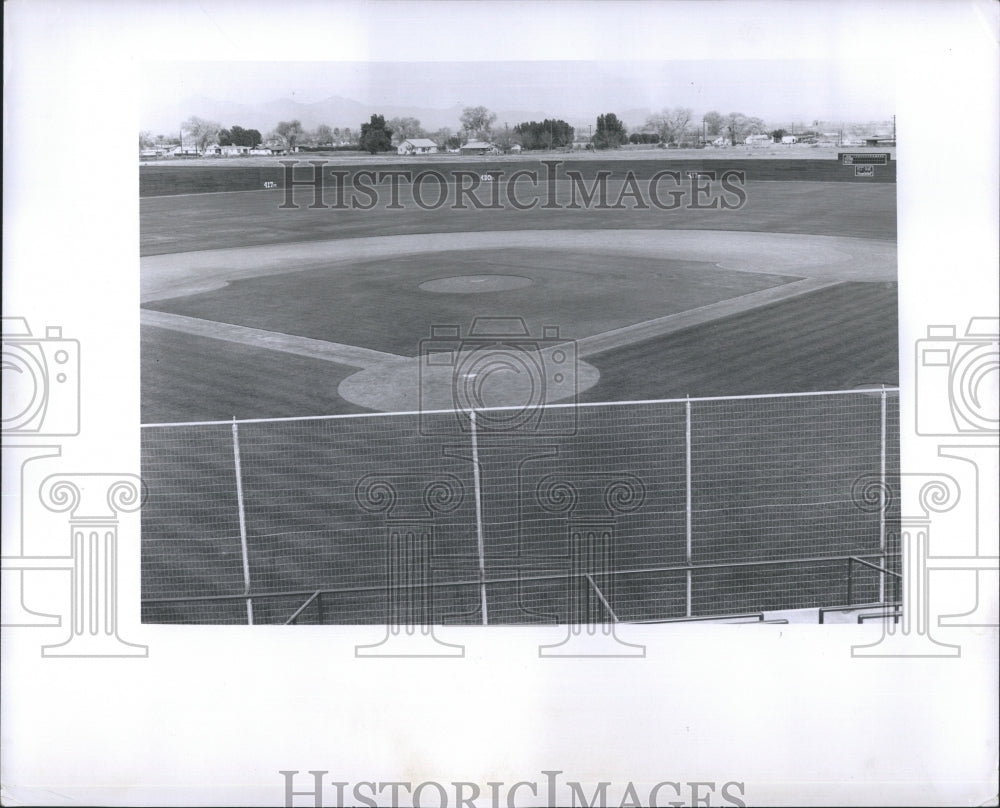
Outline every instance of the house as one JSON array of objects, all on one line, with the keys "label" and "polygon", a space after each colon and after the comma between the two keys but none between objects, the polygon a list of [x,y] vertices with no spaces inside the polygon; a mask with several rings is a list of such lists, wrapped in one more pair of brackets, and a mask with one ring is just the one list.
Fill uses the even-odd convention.
[{"label": "house", "polygon": [[794,135],[786,135],[782,137],[781,142],[783,144],[794,144],[798,142],[798,137]]},{"label": "house", "polygon": [[269,148],[261,146],[257,147],[249,150],[248,154],[252,156],[269,156],[273,154],[273,151]]},{"label": "house", "polygon": [[521,153],[522,149],[521,144],[515,143],[510,146],[510,152],[517,154]]},{"label": "house", "polygon": [[215,143],[216,144],[210,144],[206,146],[203,152],[204,156],[220,156],[222,153],[222,148],[219,144]]},{"label": "house", "polygon": [[498,150],[494,145],[486,142],[473,140],[463,145],[460,150],[462,155],[470,155],[497,154]]},{"label": "house", "polygon": [[222,147],[221,152],[223,156],[243,156],[248,155],[252,152],[249,147],[245,146],[230,145]]},{"label": "house", "polygon": [[438,147],[432,140],[425,138],[408,138],[400,143],[397,147],[397,155],[434,154],[438,152]]},{"label": "house", "polygon": [[578,134],[574,136],[572,144],[572,150],[583,150],[591,148],[591,138],[586,135]]},{"label": "house", "polygon": [[173,148],[170,153],[174,156],[197,156],[199,153],[195,147],[191,146],[178,146]]},{"label": "house", "polygon": [[772,139],[770,135],[764,134],[753,134],[745,138],[745,144],[751,146],[758,146],[772,143]]}]

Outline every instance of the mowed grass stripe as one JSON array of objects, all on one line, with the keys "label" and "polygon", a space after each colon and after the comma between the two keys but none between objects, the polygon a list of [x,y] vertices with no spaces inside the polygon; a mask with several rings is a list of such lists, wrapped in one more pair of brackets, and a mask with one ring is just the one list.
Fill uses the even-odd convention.
[{"label": "mowed grass stripe", "polygon": [[358,413],[366,410],[343,400],[336,393],[339,383],[357,370],[353,367],[150,326],[141,326],[141,419],[143,423],[259,418]]},{"label": "mowed grass stripe", "polygon": [[[435,211],[420,210],[412,201],[403,200],[404,209],[340,210],[310,209],[311,189],[297,189],[295,196],[299,209],[282,209],[284,192],[262,193],[252,192],[182,197],[153,197],[140,199],[140,254],[144,256],[199,250],[416,233],[567,229],[598,230],[611,228],[725,230],[846,236],[896,240],[896,185],[814,182],[747,182],[747,203],[740,210],[696,209],[597,209],[583,210],[535,208],[526,212],[513,209],[455,210],[447,206]],[[569,201],[568,190],[561,190],[560,203]]]},{"label": "mowed grass stripe", "polygon": [[630,346],[587,357],[601,372],[601,381],[580,396],[582,401],[631,400],[690,396],[760,394],[848,388],[866,384],[898,385],[897,284],[844,283],[827,289]]}]

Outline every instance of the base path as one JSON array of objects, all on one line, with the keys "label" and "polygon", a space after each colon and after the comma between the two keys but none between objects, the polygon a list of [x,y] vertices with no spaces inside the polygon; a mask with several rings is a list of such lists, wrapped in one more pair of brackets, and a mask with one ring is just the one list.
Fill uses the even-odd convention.
[{"label": "base path", "polygon": [[397,355],[365,348],[241,326],[148,309],[144,309],[139,312],[141,324],[234,343],[328,361],[357,368],[362,368],[400,359]]},{"label": "base path", "polygon": [[736,314],[836,285],[842,281],[815,279],[805,279],[711,304],[583,338],[576,341],[578,356],[585,357],[655,338]]}]

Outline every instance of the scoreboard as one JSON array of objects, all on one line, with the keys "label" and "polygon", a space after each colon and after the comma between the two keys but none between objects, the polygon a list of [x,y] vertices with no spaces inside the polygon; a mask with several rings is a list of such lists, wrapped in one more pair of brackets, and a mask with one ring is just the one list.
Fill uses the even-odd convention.
[{"label": "scoreboard", "polygon": [[838,157],[844,166],[852,165],[856,166],[863,165],[869,166],[882,165],[888,165],[890,157],[890,153],[882,153],[863,152],[859,153],[839,153]]}]

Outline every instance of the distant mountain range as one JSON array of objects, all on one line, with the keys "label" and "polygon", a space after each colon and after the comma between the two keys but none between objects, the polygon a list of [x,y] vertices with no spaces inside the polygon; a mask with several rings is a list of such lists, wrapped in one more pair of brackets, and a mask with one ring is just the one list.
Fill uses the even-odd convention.
[{"label": "distant mountain range", "polygon": [[[217,121],[224,127],[238,126],[257,129],[266,136],[280,121],[299,120],[307,131],[323,124],[336,128],[349,127],[357,133],[362,123],[368,122],[372,114],[382,114],[385,118],[410,117],[418,119],[424,129],[431,132],[446,127],[456,131],[460,128],[459,120],[464,106],[457,104],[446,109],[369,104],[338,96],[311,103],[301,103],[290,98],[280,98],[257,104],[244,104],[224,101],[199,94],[171,106],[142,112],[140,128],[156,134],[169,135],[179,131],[182,123],[192,115]],[[536,121],[552,118],[565,120],[581,134],[595,124],[597,113],[590,119],[577,115],[573,116],[551,111],[523,109],[493,110],[498,125],[508,124],[512,127],[521,122]],[[643,125],[651,110],[631,109],[622,111],[608,110],[603,112],[615,112],[631,129]]]}]

